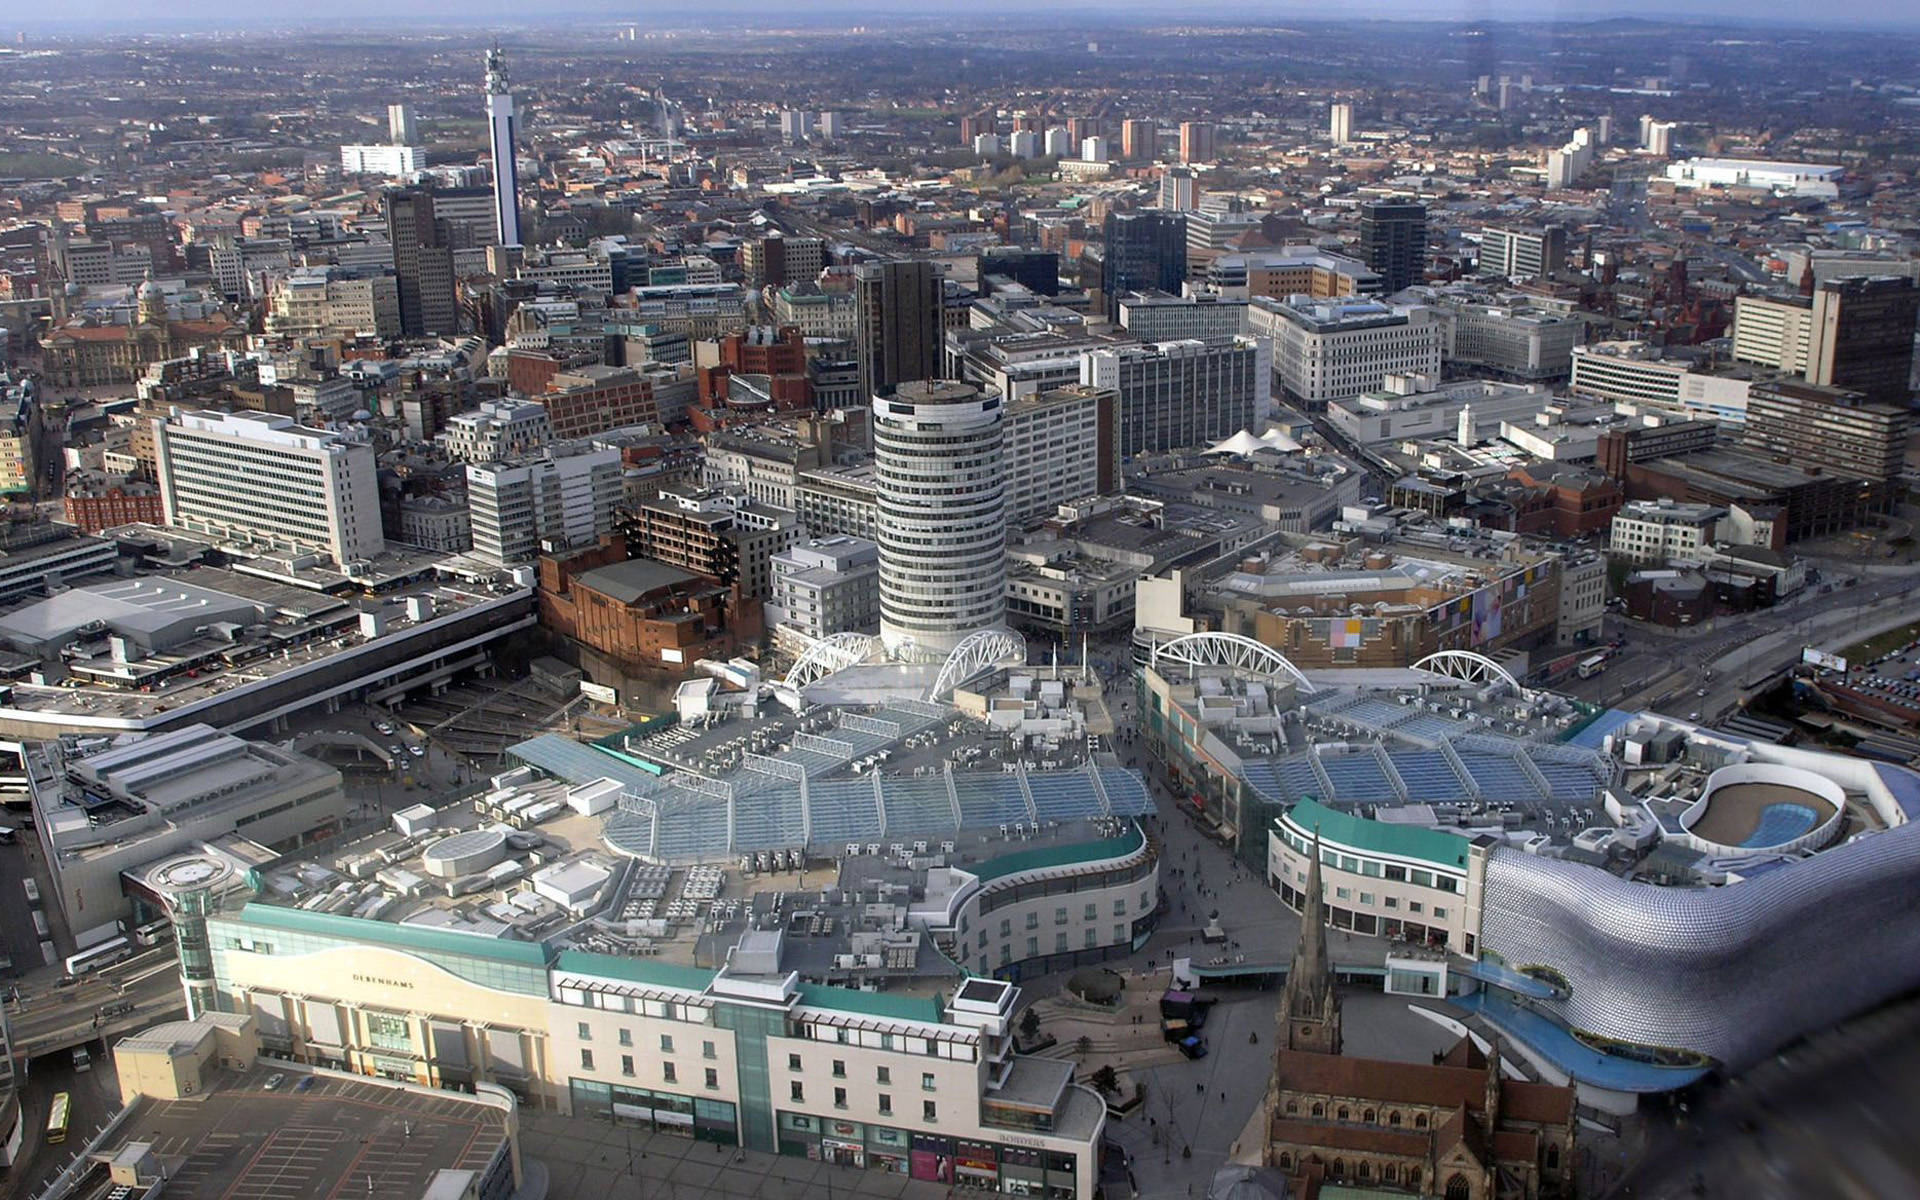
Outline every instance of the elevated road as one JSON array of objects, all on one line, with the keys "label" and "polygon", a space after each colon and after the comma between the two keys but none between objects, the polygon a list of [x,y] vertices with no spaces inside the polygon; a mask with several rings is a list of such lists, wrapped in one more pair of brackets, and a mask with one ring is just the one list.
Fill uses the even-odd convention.
[{"label": "elevated road", "polygon": [[[53,987],[50,982],[25,989],[22,1000],[5,1005],[14,1056],[29,1059],[69,1049],[103,1037],[114,1038],[153,1024],[184,1008],[184,997],[171,945],[151,949],[114,967],[82,978],[71,987]],[[133,1008],[102,1017],[102,1010],[131,1004]]]}]

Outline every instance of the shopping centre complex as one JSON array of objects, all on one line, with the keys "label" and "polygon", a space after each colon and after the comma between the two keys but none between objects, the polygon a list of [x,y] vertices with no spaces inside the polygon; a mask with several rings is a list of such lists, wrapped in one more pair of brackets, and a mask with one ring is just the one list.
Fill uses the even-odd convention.
[{"label": "shopping centre complex", "polygon": [[1163,645],[1140,676],[1144,736],[1166,763],[1183,801],[1264,868],[1269,884],[1297,911],[1317,844],[1329,923],[1340,930],[1386,940],[1394,953],[1448,964],[1419,975],[1421,993],[1447,995],[1532,1051],[1538,1065],[1578,1081],[1591,1098],[1673,1090],[1716,1068],[1742,1069],[1791,1040],[1920,985],[1920,927],[1905,894],[1920,860],[1920,775],[1902,766],[1752,740],[1662,716],[1590,709],[1522,686],[1493,661],[1469,654],[1437,655],[1417,672],[1299,672],[1273,651],[1212,633]]}]

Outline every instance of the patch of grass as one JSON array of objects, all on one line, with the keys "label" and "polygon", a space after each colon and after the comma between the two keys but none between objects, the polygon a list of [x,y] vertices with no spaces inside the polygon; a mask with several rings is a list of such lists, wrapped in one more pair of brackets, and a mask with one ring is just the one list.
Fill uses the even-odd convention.
[{"label": "patch of grass", "polygon": [[81,160],[55,154],[36,152],[0,152],[0,177],[40,179],[61,177],[84,173],[91,170],[91,165]]},{"label": "patch of grass", "polygon": [[1892,629],[1847,646],[1840,654],[1852,665],[1864,665],[1881,656],[1905,646],[1908,642],[1920,637],[1920,621]]}]

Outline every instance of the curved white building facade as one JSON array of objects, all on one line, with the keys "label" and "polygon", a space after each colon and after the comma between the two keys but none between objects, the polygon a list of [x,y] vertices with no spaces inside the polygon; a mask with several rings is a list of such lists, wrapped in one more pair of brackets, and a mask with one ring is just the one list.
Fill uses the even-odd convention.
[{"label": "curved white building facade", "polygon": [[882,638],[889,650],[927,659],[945,656],[967,633],[1005,623],[1005,493],[1002,398],[962,383],[935,380],[901,384],[894,394],[873,400]]}]

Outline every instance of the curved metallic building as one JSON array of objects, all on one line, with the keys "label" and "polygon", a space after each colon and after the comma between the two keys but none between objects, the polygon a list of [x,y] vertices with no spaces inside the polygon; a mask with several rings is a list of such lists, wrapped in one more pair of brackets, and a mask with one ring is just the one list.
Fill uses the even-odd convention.
[{"label": "curved metallic building", "polygon": [[1536,1004],[1569,1027],[1632,1043],[1697,1050],[1737,1070],[1797,1036],[1848,1017],[1920,984],[1920,910],[1912,896],[1920,873],[1920,822],[1863,837],[1730,886],[1707,888],[1664,887],[1626,881],[1597,868],[1503,849],[1491,854],[1486,870],[1481,945],[1515,968],[1539,964],[1558,970],[1572,985],[1568,998]]}]

